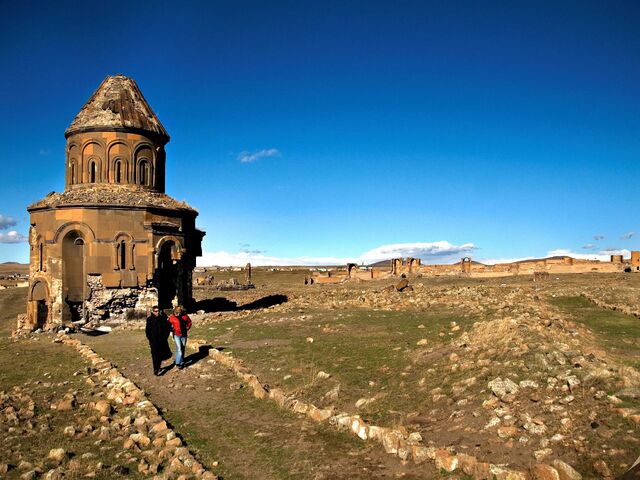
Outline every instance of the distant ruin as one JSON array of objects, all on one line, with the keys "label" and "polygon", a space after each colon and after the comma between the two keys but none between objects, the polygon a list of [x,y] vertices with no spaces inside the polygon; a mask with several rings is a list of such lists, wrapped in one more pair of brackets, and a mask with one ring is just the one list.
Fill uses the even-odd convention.
[{"label": "distant ruin", "polygon": [[453,264],[439,265],[424,265],[419,258],[394,258],[389,261],[388,267],[380,266],[359,266],[354,263],[349,263],[344,267],[329,267],[314,271],[309,276],[305,277],[305,285],[336,283],[351,281],[362,281],[411,275],[418,276],[461,276],[477,278],[501,277],[519,275],[532,275],[535,282],[548,279],[551,274],[584,273],[603,273],[640,272],[640,251],[632,251],[630,259],[626,259],[621,255],[611,255],[609,262],[594,260],[575,259],[569,256],[561,256],[489,265],[474,261],[468,256]]},{"label": "distant ruin", "polygon": [[197,256],[201,255],[201,241],[205,233],[195,228],[197,211],[165,194],[165,146],[169,139],[168,134],[144,98],[135,81],[122,75],[108,76],[83,107],[66,132],[65,190],[61,193],[53,192],[27,208],[30,215],[30,279],[26,318],[20,327],[27,329],[49,329],[67,322],[118,321],[146,315],[152,305],[168,308],[176,303],[188,305],[192,302],[192,274]]}]

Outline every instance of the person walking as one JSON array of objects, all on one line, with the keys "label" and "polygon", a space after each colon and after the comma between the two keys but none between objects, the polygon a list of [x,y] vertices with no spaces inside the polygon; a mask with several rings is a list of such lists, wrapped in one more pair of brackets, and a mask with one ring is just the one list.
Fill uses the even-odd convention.
[{"label": "person walking", "polygon": [[174,309],[174,313],[168,318],[172,328],[174,341],[176,346],[175,359],[175,364],[179,370],[180,369],[184,368],[184,358],[187,340],[187,335],[192,325],[192,321],[181,306],[178,306]]},{"label": "person walking", "polygon": [[147,318],[145,331],[150,347],[152,359],[153,371],[156,376],[160,375],[160,370],[162,361],[171,358],[172,354],[168,344],[168,339],[171,327],[165,314],[160,311],[158,306],[153,306],[151,315]]}]

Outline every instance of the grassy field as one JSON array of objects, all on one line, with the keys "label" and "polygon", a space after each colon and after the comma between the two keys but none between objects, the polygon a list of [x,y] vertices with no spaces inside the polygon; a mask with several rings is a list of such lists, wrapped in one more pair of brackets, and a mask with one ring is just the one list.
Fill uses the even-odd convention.
[{"label": "grassy field", "polygon": [[[195,297],[212,310],[195,316],[191,337],[201,339],[239,359],[265,383],[323,408],[360,415],[369,423],[419,432],[427,445],[450,446],[486,461],[527,469],[542,448],[554,452],[545,461],[560,457],[575,466],[588,478],[598,478],[593,460],[605,460],[614,474],[622,473],[637,457],[639,429],[631,420],[616,414],[597,390],[603,387],[608,395],[620,393],[615,374],[607,381],[585,381],[576,389],[569,390],[566,379],[573,375],[581,381],[596,358],[605,358],[607,368],[640,367],[640,319],[598,306],[581,296],[582,291],[626,306],[640,289],[640,276],[566,275],[535,285],[528,276],[493,279],[445,278],[413,278],[414,291],[403,294],[384,291],[394,279],[304,287],[304,271],[273,272],[254,270],[255,290],[219,291],[207,286],[195,289]],[[192,356],[193,363],[183,371],[170,368],[161,378],[152,375],[148,346],[142,330],[115,330],[106,336],[77,335],[144,389],[200,461],[226,479],[307,479],[396,478],[419,479],[443,477],[430,462],[416,467],[384,453],[381,447],[294,414],[271,401],[255,399],[234,374],[205,356]],[[99,478],[110,478],[113,466],[133,460],[117,456],[118,444],[95,444],[94,436],[71,440],[59,433],[68,423],[92,421],[75,412],[51,414],[50,404],[72,389],[83,403],[101,393],[83,383],[85,365],[73,351],[53,342],[47,333],[16,341],[8,338],[17,314],[24,311],[26,288],[0,291],[0,361],[13,367],[0,372],[0,390],[26,389],[36,404],[34,432],[46,423],[47,440],[33,437],[26,424],[19,433],[28,443],[0,424],[0,442],[9,447],[0,462],[17,466],[24,460],[45,471],[47,447],[64,444],[73,454],[75,473],[83,477],[93,469]],[[487,385],[496,377],[537,384],[507,399],[498,399]],[[516,430],[516,436],[503,438],[488,423],[498,418],[499,424]],[[640,410],[634,388],[618,407]],[[547,429],[542,435],[527,431],[528,418]],[[243,278],[241,271],[216,274],[216,280]],[[82,455],[95,452],[109,468],[96,470],[96,460]],[[566,320],[568,326],[553,330],[555,323]],[[15,467],[9,474],[17,478],[24,472]]]},{"label": "grassy field", "polygon": [[[423,398],[404,394],[417,388],[419,382],[430,375],[424,368],[415,368],[413,360],[415,352],[426,349],[416,344],[423,340],[431,349],[442,345],[459,335],[475,320],[444,309],[434,309],[427,312],[388,312],[367,310],[341,311],[312,310],[285,320],[279,313],[257,313],[247,318],[219,322],[194,329],[193,335],[232,352],[247,362],[263,381],[292,393],[321,407],[333,405],[339,411],[354,411],[358,399],[377,397],[365,411],[372,422],[383,424],[398,423],[397,410],[411,412],[421,405]],[[340,392],[337,398],[326,398],[325,393],[339,386]],[[452,335],[448,335],[453,321],[462,328]],[[320,372],[329,374],[331,378],[324,378]]]}]

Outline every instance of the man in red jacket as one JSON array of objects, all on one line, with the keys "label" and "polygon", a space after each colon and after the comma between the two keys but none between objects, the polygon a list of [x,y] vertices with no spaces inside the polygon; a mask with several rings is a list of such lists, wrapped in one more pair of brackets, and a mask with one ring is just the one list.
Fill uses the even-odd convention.
[{"label": "man in red jacket", "polygon": [[176,355],[175,363],[178,369],[184,368],[184,358],[187,340],[187,335],[192,325],[192,321],[181,306],[177,306],[174,310],[174,313],[168,318],[171,325],[176,349],[175,355]]}]

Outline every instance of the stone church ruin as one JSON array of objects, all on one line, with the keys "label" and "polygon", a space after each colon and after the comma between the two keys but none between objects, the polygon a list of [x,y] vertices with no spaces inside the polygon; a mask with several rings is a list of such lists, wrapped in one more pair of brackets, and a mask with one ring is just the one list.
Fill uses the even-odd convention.
[{"label": "stone church ruin", "polygon": [[192,275],[196,257],[201,255],[201,243],[204,233],[195,227],[197,211],[165,194],[165,147],[170,137],[143,96],[135,81],[122,75],[108,76],[83,107],[66,131],[65,189],[60,193],[53,192],[28,207],[30,218],[30,280],[26,318],[19,327],[30,329],[49,329],[73,321],[119,321],[144,316],[154,303],[166,309],[177,303],[188,306],[192,301]]}]

